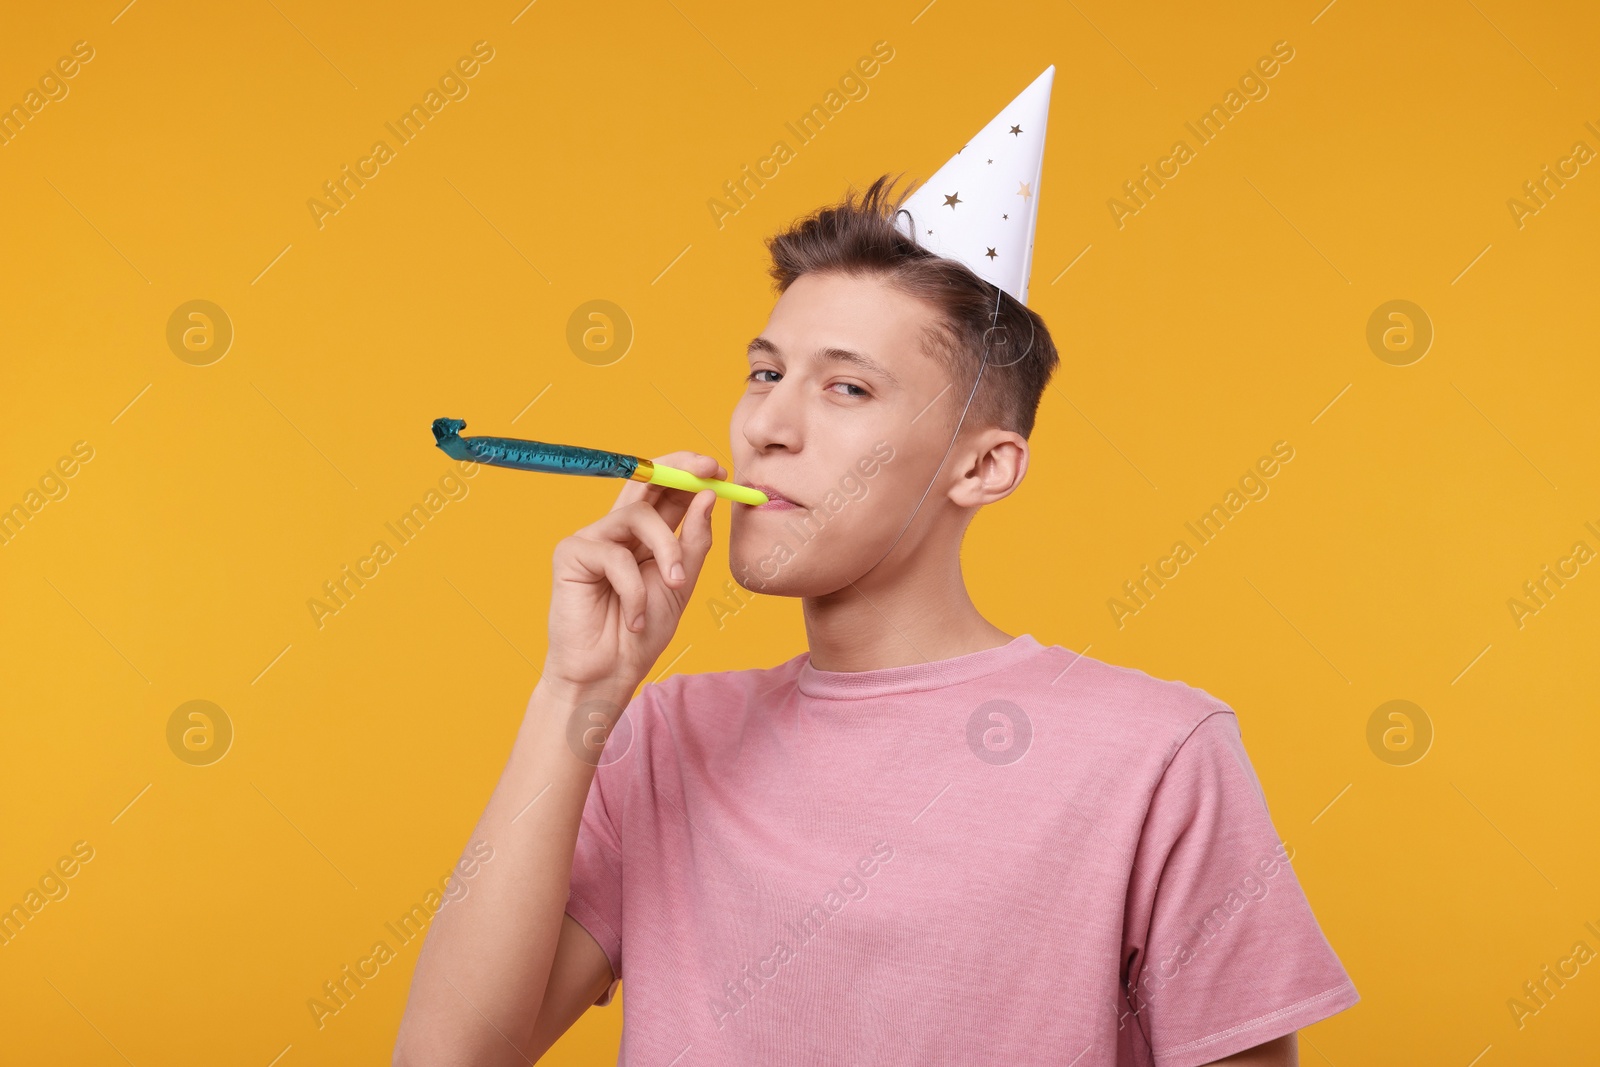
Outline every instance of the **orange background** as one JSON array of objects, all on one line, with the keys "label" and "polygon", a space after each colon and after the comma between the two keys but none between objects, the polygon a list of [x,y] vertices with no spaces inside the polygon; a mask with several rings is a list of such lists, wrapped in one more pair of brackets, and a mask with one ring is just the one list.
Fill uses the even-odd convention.
[{"label": "orange background", "polygon": [[[1520,627],[1507,602],[1581,542],[1600,550],[1595,401],[1600,174],[1590,161],[1521,226],[1507,203],[1600,127],[1593,6],[1506,3],[1153,5],[824,4],[797,11],[718,3],[331,5],[282,0],[234,5],[113,1],[14,11],[0,40],[0,106],[20,102],[79,40],[94,53],[0,150],[5,272],[0,297],[0,507],[40,505],[0,549],[6,739],[0,747],[0,907],[18,903],[81,840],[94,854],[0,951],[7,1059],[17,1062],[305,1065],[387,1062],[417,953],[414,941],[319,1029],[306,1003],[437,885],[462,850],[507,754],[541,661],[552,544],[608,507],[618,486],[483,468],[403,547],[385,531],[453,470],[427,431],[436,416],[465,417],[474,432],[591,444],[648,456],[685,448],[727,458],[727,418],[772,300],[761,239],[790,219],[892,170],[924,179],[1051,62],[1057,67],[1030,298],[1062,347],[1063,371],[1044,399],[1027,485],[972,529],[964,559],[975,602],[1001,627],[1204,688],[1232,705],[1303,886],[1364,999],[1302,1035],[1303,1063],[1513,1065],[1594,1062],[1600,986],[1592,961],[1519,1028],[1507,1003],[1582,940],[1600,952],[1595,760],[1600,568],[1590,561]],[[779,663],[804,649],[798,604],[759,598],[718,627],[708,604],[727,580],[723,507],[711,563],[662,669],[695,673]],[[1107,604],[1279,440],[1295,457],[1145,608],[1118,624]],[[1295,56],[1120,229],[1108,203],[1281,40]],[[494,52],[452,100],[320,228],[307,205],[480,40]],[[804,146],[785,130],[881,40],[894,57]],[[218,706],[234,734],[221,760],[187,764],[168,724],[193,699]],[[1368,346],[1368,319],[1391,299],[1415,303],[1435,331],[1425,355]],[[592,299],[616,303],[635,334],[627,351],[575,352],[568,319]],[[168,319],[192,299],[219,306],[235,333],[226,353],[168,345]],[[382,538],[396,555],[320,628],[306,604]],[[783,137],[794,157],[719,229],[707,203]],[[621,1010],[588,1012],[547,1062],[614,1062]],[[1413,702],[1410,724],[1369,745],[1369,720],[1389,700]],[[80,441],[93,455],[57,483],[45,477]]]}]

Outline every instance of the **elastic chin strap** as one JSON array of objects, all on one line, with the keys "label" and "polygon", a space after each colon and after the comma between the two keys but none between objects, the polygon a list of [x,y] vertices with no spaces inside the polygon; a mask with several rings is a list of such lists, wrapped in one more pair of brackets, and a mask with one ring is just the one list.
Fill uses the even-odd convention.
[{"label": "elastic chin strap", "polygon": [[[989,364],[989,358],[994,336],[999,329],[998,316],[1003,291],[995,285],[995,305],[991,312],[991,325],[985,332],[984,350],[978,373],[943,456],[921,497],[894,540],[879,558],[865,573],[871,573],[892,552],[914,519],[939,476],[958,437],[966,416],[981,382],[984,371]],[[1034,338],[1030,331],[1030,339],[1022,354],[1002,366],[1010,366],[1024,358],[1030,352]],[[1006,344],[1006,339],[1002,336],[1001,344]]]}]

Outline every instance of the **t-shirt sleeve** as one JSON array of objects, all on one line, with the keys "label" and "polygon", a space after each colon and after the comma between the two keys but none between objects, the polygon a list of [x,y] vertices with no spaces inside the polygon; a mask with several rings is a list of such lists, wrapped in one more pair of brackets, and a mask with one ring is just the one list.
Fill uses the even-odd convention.
[{"label": "t-shirt sleeve", "polygon": [[648,686],[633,699],[623,713],[631,722],[627,732],[615,724],[586,798],[575,846],[569,895],[565,911],[591,935],[605,953],[615,978],[594,1003],[596,1007],[610,1005],[622,975],[622,850],[620,798],[623,784],[617,777],[635,764],[635,755],[615,756],[615,742],[637,742],[637,734],[633,732]]},{"label": "t-shirt sleeve", "polygon": [[1263,791],[1245,752],[1235,714],[1219,706],[1183,739],[1155,789],[1135,857],[1122,955],[1128,966],[1123,978],[1133,1016],[1148,1041],[1155,1067],[1198,1067],[1304,1027],[1356,1004],[1359,994],[1318,925],[1269,816]]}]

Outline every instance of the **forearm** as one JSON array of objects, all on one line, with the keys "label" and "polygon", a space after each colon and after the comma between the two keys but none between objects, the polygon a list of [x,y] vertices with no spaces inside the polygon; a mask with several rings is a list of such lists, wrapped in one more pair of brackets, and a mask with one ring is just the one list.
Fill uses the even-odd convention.
[{"label": "forearm", "polygon": [[534,691],[506,765],[473,835],[493,846],[493,862],[482,868],[467,894],[442,908],[433,920],[420,955],[396,1043],[395,1064],[523,1064],[552,967],[570,887],[572,861],[584,804],[596,768],[569,747],[569,727],[581,706],[600,699],[608,702],[608,722],[628,703],[634,687],[625,682],[603,688],[579,690],[541,681]]}]

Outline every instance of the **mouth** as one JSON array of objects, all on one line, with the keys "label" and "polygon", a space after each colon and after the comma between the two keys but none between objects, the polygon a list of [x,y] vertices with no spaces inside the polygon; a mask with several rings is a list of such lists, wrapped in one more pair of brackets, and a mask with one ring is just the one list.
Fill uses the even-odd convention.
[{"label": "mouth", "polygon": [[773,487],[759,483],[749,483],[750,487],[759,490],[769,498],[766,504],[751,507],[754,510],[783,510],[799,508],[803,506],[786,497]]}]

